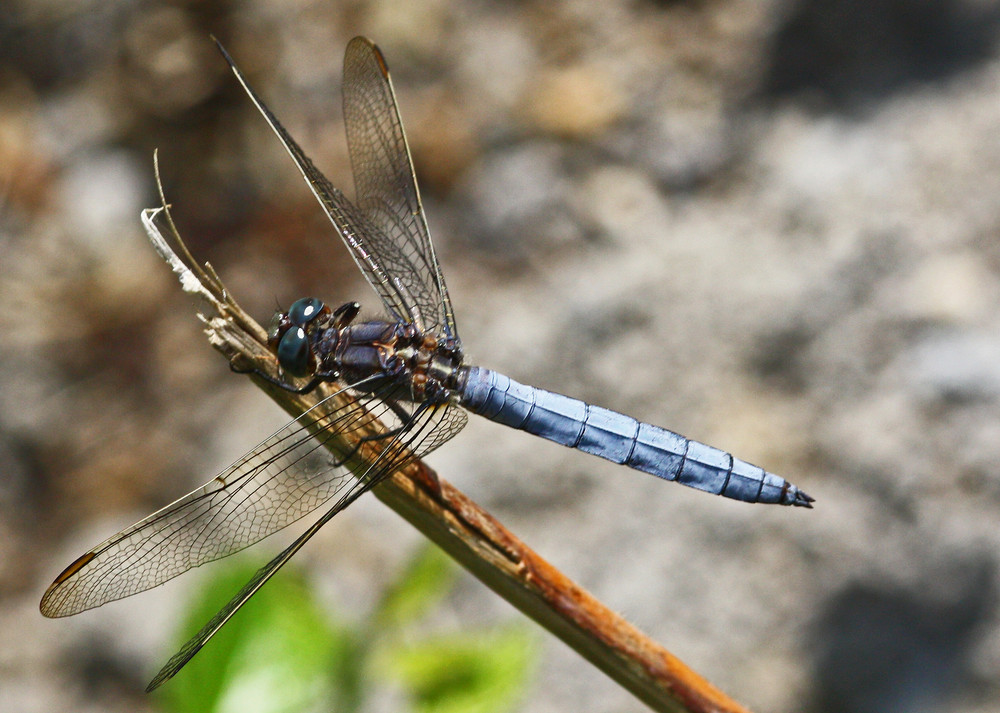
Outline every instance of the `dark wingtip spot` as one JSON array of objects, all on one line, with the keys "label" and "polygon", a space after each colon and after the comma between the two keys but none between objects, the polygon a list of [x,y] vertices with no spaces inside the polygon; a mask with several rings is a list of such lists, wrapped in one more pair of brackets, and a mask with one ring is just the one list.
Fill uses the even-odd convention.
[{"label": "dark wingtip spot", "polygon": [[80,557],[72,563],[57,576],[53,583],[53,586],[63,583],[91,561],[97,555],[93,552],[88,552]]}]

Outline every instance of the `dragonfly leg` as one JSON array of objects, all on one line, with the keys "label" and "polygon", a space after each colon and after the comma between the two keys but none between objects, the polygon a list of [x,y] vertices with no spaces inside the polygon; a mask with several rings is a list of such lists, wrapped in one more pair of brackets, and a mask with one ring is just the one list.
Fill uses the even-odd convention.
[{"label": "dragonfly leg", "polygon": [[349,325],[356,317],[360,310],[360,304],[357,302],[346,303],[337,308],[333,313],[335,327],[341,329]]},{"label": "dragonfly leg", "polygon": [[332,381],[338,379],[340,375],[338,371],[322,371],[315,373],[311,379],[304,386],[298,387],[291,385],[276,377],[266,372],[254,367],[248,368],[241,368],[236,366],[235,362],[231,361],[230,368],[234,373],[255,375],[262,379],[291,393],[302,394],[308,394],[316,388],[322,383]]},{"label": "dragonfly leg", "polygon": [[392,410],[402,423],[406,424],[410,419],[415,417],[421,410],[426,407],[426,404],[420,404],[419,410],[412,415],[403,408],[396,399],[383,398],[383,402]]},{"label": "dragonfly leg", "polygon": [[409,430],[420,415],[427,408],[427,404],[420,404],[411,415],[397,403],[385,399],[384,403],[390,407],[401,421],[400,425],[393,428],[389,428],[379,433],[361,436],[348,452],[336,461],[332,462],[330,466],[337,467],[344,466],[354,458],[365,444],[382,442],[387,440],[392,441]]},{"label": "dragonfly leg", "polygon": [[232,372],[240,374],[254,373],[259,371],[253,367],[246,368],[238,367],[236,363],[238,359],[245,358],[241,356],[243,355],[238,355],[228,363]]}]

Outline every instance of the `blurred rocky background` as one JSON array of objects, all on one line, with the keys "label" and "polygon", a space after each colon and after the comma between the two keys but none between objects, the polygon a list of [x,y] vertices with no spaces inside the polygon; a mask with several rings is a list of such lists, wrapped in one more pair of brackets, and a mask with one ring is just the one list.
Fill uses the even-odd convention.
[{"label": "blurred rocky background", "polygon": [[[261,320],[303,294],[379,307],[281,147],[245,97],[208,38],[215,33],[332,183],[352,193],[339,100],[343,48],[358,33],[377,40],[390,62],[428,214],[470,360],[679,431],[785,475],[818,499],[815,511],[742,505],[655,480],[484,421],[473,423],[429,462],[563,570],[729,693],[755,710],[779,712],[996,711],[1000,703],[1000,4],[994,0],[607,0],[603,2],[318,2],[303,0],[205,2],[5,0],[0,15],[0,711],[143,711],[159,707],[141,688],[172,651],[174,628],[197,575],[69,620],[45,621],[36,610],[43,589],[67,563],[107,536],[207,479],[281,423],[283,414],[205,344],[190,301],[144,239],[138,212],[157,204],[151,154],[159,147],[164,187],[183,236],[197,256],[211,261],[239,301]],[[369,497],[339,517],[297,558],[333,609],[362,617],[392,571],[418,543],[414,532]],[[640,704],[554,638],[542,634],[543,661],[520,706],[525,713],[637,710]],[[468,576],[449,600],[448,624],[458,628],[521,616]]]}]

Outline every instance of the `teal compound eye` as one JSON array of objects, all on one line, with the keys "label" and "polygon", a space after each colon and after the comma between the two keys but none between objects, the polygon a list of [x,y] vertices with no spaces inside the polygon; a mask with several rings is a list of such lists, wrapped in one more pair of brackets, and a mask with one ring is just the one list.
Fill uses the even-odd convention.
[{"label": "teal compound eye", "polygon": [[301,298],[293,303],[289,309],[288,314],[288,319],[295,325],[304,327],[324,310],[324,303],[317,298]]},{"label": "teal compound eye", "polygon": [[301,327],[293,327],[286,332],[279,342],[277,349],[277,357],[280,365],[288,373],[297,377],[302,377],[308,375],[311,350],[305,330]]}]

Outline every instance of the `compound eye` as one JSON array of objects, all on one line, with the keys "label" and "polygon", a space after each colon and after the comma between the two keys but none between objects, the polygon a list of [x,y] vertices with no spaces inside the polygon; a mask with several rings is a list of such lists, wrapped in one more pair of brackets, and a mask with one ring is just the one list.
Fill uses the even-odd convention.
[{"label": "compound eye", "polygon": [[289,309],[288,314],[288,318],[293,324],[304,327],[322,311],[324,307],[324,303],[320,300],[316,298],[302,298],[293,303]]},{"label": "compound eye", "polygon": [[285,371],[297,377],[303,377],[309,374],[309,366],[310,348],[305,330],[300,327],[293,327],[286,332],[278,344],[277,351],[278,362]]}]

